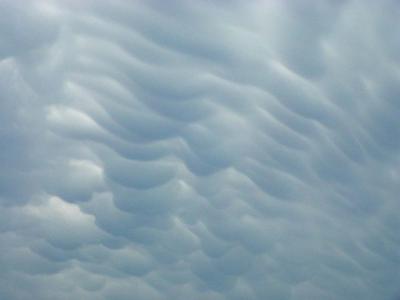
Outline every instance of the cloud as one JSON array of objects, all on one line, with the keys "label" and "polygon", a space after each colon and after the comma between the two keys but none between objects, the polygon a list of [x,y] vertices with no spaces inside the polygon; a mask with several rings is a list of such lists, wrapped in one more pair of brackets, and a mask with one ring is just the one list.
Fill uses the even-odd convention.
[{"label": "cloud", "polygon": [[0,297],[8,299],[230,299],[397,299],[399,295],[400,244],[397,214],[400,189],[399,74],[399,42],[396,24],[400,8],[394,1],[284,1],[222,2],[148,1],[128,2],[43,0],[24,5],[5,0],[0,6]]}]

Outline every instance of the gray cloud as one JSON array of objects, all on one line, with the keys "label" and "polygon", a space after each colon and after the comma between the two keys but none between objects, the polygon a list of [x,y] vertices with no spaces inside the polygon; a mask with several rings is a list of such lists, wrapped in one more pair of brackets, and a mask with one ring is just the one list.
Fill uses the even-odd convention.
[{"label": "gray cloud", "polygon": [[400,9],[396,1],[256,1],[252,2],[120,1],[43,1],[25,4],[4,1],[0,7],[0,298],[5,299],[238,299],[395,299],[399,297],[400,273],[398,199],[400,193],[399,52],[397,21]]}]

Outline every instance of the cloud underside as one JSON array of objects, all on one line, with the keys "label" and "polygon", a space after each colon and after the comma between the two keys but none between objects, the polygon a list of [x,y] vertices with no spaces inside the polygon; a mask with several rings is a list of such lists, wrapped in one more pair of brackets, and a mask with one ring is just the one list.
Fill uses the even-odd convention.
[{"label": "cloud underside", "polygon": [[400,34],[398,25],[400,6],[396,1],[121,1],[58,1],[44,0],[25,3],[5,0],[0,5],[0,299],[136,299],[245,300],[272,299],[371,299],[396,300],[400,295],[400,222],[398,217],[400,188]]}]

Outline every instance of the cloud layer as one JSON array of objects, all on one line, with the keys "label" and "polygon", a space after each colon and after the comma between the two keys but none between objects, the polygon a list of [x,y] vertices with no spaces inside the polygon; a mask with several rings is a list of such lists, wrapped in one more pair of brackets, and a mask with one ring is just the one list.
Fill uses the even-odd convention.
[{"label": "cloud layer", "polygon": [[58,1],[44,0],[25,3],[5,0],[0,5],[0,299],[111,299],[168,300],[348,299],[395,300],[400,296],[400,222],[398,217],[400,188],[400,34],[397,24],[400,14],[400,7],[396,1],[155,1]]}]

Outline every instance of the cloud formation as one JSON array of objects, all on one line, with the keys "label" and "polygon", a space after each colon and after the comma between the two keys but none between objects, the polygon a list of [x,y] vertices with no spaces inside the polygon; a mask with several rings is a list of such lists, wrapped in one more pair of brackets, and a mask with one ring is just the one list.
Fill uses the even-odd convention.
[{"label": "cloud formation", "polygon": [[371,299],[396,300],[400,295],[399,217],[400,171],[400,42],[397,21],[400,16],[400,6],[394,1],[203,1],[66,1],[44,0],[26,3],[5,0],[0,6],[0,299],[138,299],[245,300],[272,299]]}]

